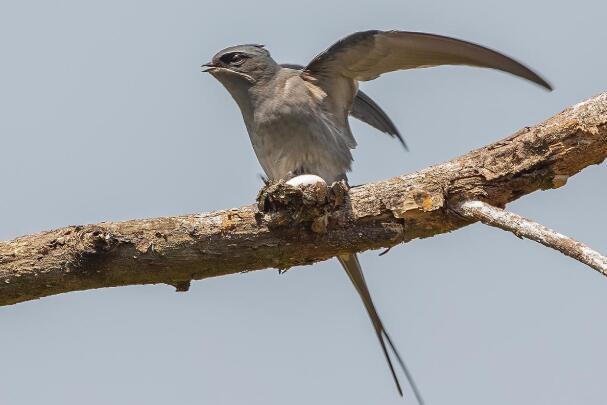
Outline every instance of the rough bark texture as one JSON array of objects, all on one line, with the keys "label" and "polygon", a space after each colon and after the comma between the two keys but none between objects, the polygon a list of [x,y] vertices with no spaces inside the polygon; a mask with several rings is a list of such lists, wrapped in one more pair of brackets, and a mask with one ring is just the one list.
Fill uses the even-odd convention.
[{"label": "rough bark texture", "polygon": [[186,290],[191,280],[272,267],[282,269],[324,260],[342,253],[389,247],[414,239],[428,237],[457,229],[472,222],[450,209],[451,205],[466,200],[481,200],[498,207],[536,190],[562,187],[568,178],[588,166],[602,162],[607,155],[607,92],[573,107],[534,127],[523,129],[508,138],[445,163],[411,174],[353,188],[347,193],[339,183],[329,190],[321,188],[294,189],[282,183],[271,185],[260,193],[259,206],[251,206],[203,214],[68,227],[26,236],[0,243],[0,306],[70,291],[134,284],[165,283],[174,285],[179,290]]}]

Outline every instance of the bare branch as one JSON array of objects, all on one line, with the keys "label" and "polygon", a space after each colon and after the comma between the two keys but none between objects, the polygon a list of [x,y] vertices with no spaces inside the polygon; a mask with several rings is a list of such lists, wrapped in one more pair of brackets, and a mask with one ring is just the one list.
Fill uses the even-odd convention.
[{"label": "bare branch", "polygon": [[505,230],[514,233],[517,237],[530,239],[550,248],[554,249],[583,263],[596,270],[603,275],[607,275],[607,258],[584,244],[557,232],[538,223],[508,211],[493,206],[481,201],[476,200],[474,201],[466,201],[458,204],[454,209],[462,215],[470,219],[477,220],[485,224]]},{"label": "bare branch", "polygon": [[283,184],[271,185],[260,196],[260,206],[250,206],[204,214],[69,227],[26,236],[0,243],[0,305],[6,305],[69,291],[134,284],[165,283],[186,289],[190,280],[273,267],[281,269],[328,259],[343,253],[390,247],[415,239],[452,231],[472,222],[451,210],[461,201],[481,200],[498,207],[534,191],[563,186],[569,178],[587,166],[600,163],[607,157],[607,92],[564,111],[543,123],[520,131],[510,137],[450,161],[410,174],[353,188],[347,194],[337,185],[328,190],[311,187],[303,191]]}]

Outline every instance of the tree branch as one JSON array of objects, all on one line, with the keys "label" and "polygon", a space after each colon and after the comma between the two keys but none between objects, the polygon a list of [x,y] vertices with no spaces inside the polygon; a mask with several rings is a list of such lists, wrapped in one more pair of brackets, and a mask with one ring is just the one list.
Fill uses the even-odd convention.
[{"label": "tree branch", "polygon": [[607,257],[603,256],[586,245],[533,221],[518,215],[490,205],[482,201],[474,200],[472,201],[465,201],[453,208],[459,213],[468,218],[479,221],[487,225],[499,228],[513,233],[520,238],[527,238],[535,241],[547,247],[554,249],[583,263],[596,270],[603,275],[607,276]]},{"label": "tree branch", "polygon": [[536,126],[521,130],[510,137],[447,162],[410,174],[352,188],[346,195],[337,183],[329,191],[309,186],[303,191],[281,183],[272,185],[261,193],[258,206],[250,206],[204,214],[69,227],[35,234],[0,243],[0,306],[70,291],[134,284],[168,283],[183,291],[191,280],[272,267],[284,269],[297,265],[314,263],[344,253],[392,246],[409,241],[455,230],[473,222],[454,211],[463,201],[482,200],[498,208],[533,191],[561,187],[571,177],[587,166],[600,163],[607,157],[607,92],[574,106]]}]

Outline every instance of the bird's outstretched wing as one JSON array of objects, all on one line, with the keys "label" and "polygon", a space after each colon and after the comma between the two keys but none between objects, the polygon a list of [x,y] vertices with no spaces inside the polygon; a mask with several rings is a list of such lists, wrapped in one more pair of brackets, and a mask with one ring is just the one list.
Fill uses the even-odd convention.
[{"label": "bird's outstretched wing", "polygon": [[394,124],[387,114],[383,110],[374,100],[365,93],[359,89],[357,92],[350,110],[350,115],[355,118],[366,123],[371,126],[399,140],[399,141],[407,151],[408,149],[407,144]]},{"label": "bird's outstretched wing", "polygon": [[388,347],[391,349],[403,371],[410,385],[419,404],[423,405],[423,400],[419,391],[408,369],[386,331],[373,303],[372,299],[365,280],[364,275],[356,254],[340,255],[338,259],[354,285],[361,298],[371,320],[396,386],[399,393],[402,397],[403,392],[389,354]]},{"label": "bird's outstretched wing", "polygon": [[[358,90],[351,106],[350,115],[355,118],[373,127],[378,130],[387,134],[394,138],[398,139],[405,149],[408,149],[407,145],[399,131],[389,117],[377,103],[372,98],[362,91]],[[301,71],[305,68],[303,65],[293,64],[281,64],[282,67]]]},{"label": "bird's outstretched wing", "polygon": [[[340,40],[318,55],[308,64],[302,73],[302,77],[320,87],[330,98],[347,96],[355,91],[355,81],[366,81],[374,79],[385,73],[398,70],[430,67],[444,65],[464,65],[497,69],[529,80],[551,91],[551,85],[536,73],[518,62],[498,52],[476,44],[448,37],[426,33],[399,31],[384,31],[372,30],[352,34]],[[335,104],[337,100],[328,100]]]}]

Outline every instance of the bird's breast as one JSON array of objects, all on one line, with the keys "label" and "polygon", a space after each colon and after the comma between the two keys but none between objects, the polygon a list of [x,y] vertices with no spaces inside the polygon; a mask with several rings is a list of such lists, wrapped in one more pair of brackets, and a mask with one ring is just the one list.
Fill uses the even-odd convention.
[{"label": "bird's breast", "polygon": [[282,103],[277,103],[255,112],[254,125],[249,131],[252,144],[259,161],[269,178],[275,180],[298,174],[315,174],[330,182],[340,178],[349,170],[352,157],[348,143],[342,132],[350,130],[334,123],[330,117],[315,106],[286,101]]}]

